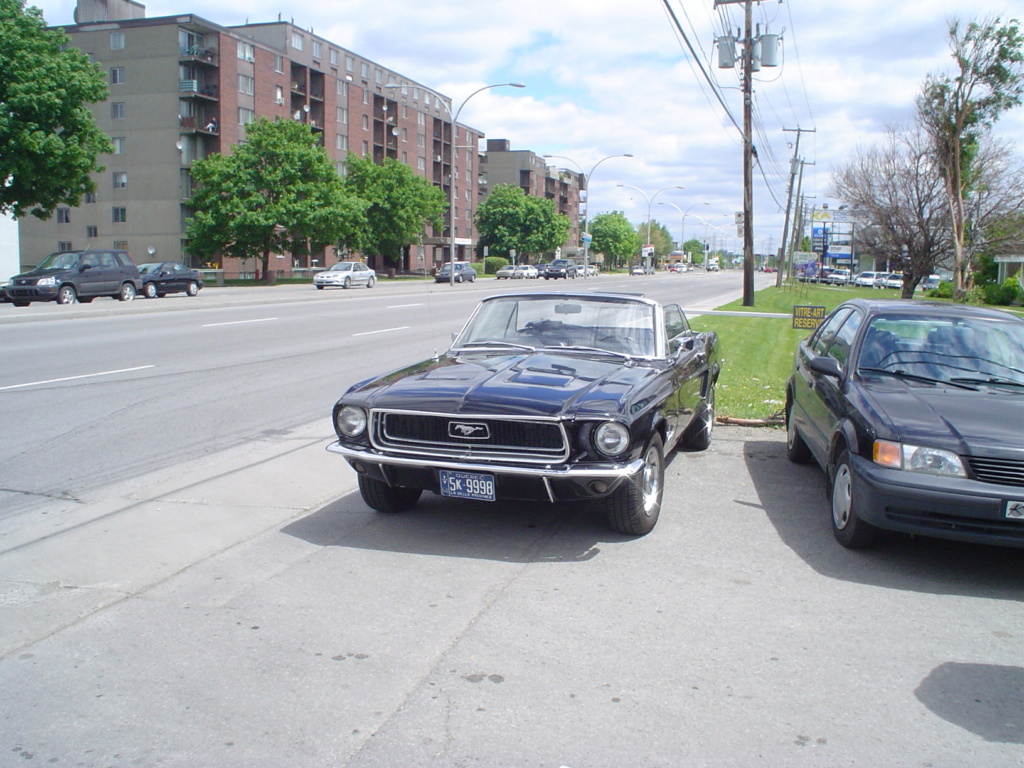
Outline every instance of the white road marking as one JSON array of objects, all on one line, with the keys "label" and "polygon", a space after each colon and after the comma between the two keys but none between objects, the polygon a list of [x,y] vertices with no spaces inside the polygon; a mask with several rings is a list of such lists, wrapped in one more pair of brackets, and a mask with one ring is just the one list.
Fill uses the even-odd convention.
[{"label": "white road marking", "polygon": [[354,334],[351,336],[356,337],[370,335],[403,330],[407,330],[410,326],[399,327],[386,329],[381,329],[373,331]]},{"label": "white road marking", "polygon": [[115,375],[121,373],[125,373],[154,368],[156,365],[147,365],[132,368],[115,370],[90,374],[66,377],[61,378],[0,387],[0,391],[36,386],[40,386],[50,384],[83,379],[101,376]]},{"label": "white road marking", "polygon": [[275,321],[278,319],[274,317],[272,318],[265,318],[249,320],[225,322],[210,324],[205,324],[200,327],[215,327],[231,325],[254,323],[260,322]]}]

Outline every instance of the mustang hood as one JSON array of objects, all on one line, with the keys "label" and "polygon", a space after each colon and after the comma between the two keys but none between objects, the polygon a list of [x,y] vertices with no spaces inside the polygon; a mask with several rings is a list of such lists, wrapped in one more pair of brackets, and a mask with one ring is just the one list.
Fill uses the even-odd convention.
[{"label": "mustang hood", "polygon": [[545,351],[526,354],[463,353],[425,362],[355,386],[345,396],[346,401],[361,398],[367,407],[396,408],[443,413],[483,413],[541,416],[628,413],[636,404],[628,399],[645,379],[654,376],[655,370],[647,363],[624,365],[620,358],[614,357],[558,354]]},{"label": "mustang hood", "polygon": [[976,391],[948,386],[937,386],[888,378],[864,383],[865,394],[890,425],[898,439],[908,443],[931,445],[973,455],[985,455],[992,452],[1021,451],[1021,436],[1024,425],[1024,393],[981,385]]}]

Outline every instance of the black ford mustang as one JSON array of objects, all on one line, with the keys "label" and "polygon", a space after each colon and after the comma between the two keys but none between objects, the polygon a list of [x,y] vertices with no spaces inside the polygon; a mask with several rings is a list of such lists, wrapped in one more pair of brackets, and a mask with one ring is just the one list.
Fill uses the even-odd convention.
[{"label": "black ford mustang", "polygon": [[881,529],[1024,548],[1024,319],[1004,311],[920,301],[871,301],[858,299],[842,303],[796,351],[793,375],[788,383],[786,408],[789,458],[797,462],[813,459],[825,469],[834,535],[842,545],[852,548],[869,545]]},{"label": "black ford mustang", "polygon": [[679,444],[699,450],[709,446],[714,422],[714,391],[720,367],[717,335],[692,331],[679,305],[663,305],[636,295],[553,293],[497,295],[482,301],[447,354],[352,386],[334,406],[333,419],[338,440],[327,449],[345,457],[358,474],[360,491],[367,505],[381,512],[398,512],[414,505],[424,489],[449,497],[481,500],[520,499],[556,503],[600,499],[607,506],[613,528],[623,533],[642,536],[654,528],[662,505],[665,455]]}]

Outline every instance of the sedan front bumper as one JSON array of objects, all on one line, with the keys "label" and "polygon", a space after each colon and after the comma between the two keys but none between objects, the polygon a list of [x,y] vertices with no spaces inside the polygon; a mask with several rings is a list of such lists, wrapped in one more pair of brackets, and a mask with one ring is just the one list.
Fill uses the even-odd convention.
[{"label": "sedan front bumper", "polygon": [[343,456],[357,472],[396,486],[412,487],[439,492],[438,470],[448,470],[494,475],[497,488],[496,498],[512,499],[546,500],[552,503],[602,498],[614,492],[623,482],[632,480],[642,472],[645,462],[640,458],[625,462],[594,462],[583,464],[558,464],[531,466],[467,461],[454,459],[429,459],[388,455],[364,448],[357,448],[337,441],[326,447],[328,451]]}]

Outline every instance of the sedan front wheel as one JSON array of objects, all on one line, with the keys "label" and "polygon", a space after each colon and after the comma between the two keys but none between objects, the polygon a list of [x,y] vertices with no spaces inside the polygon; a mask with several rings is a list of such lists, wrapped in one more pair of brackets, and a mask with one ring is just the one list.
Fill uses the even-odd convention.
[{"label": "sedan front wheel", "polygon": [[644,453],[644,463],[641,472],[635,477],[623,483],[609,498],[609,519],[612,526],[618,532],[629,535],[644,535],[653,530],[660,514],[664,489],[664,464],[663,445],[660,435],[655,434],[651,439]]},{"label": "sedan front wheel", "polygon": [[835,537],[843,547],[854,549],[870,546],[877,537],[878,529],[863,520],[858,513],[859,502],[854,493],[849,450],[844,448],[840,453],[831,469],[830,475],[829,490],[833,532]]}]

